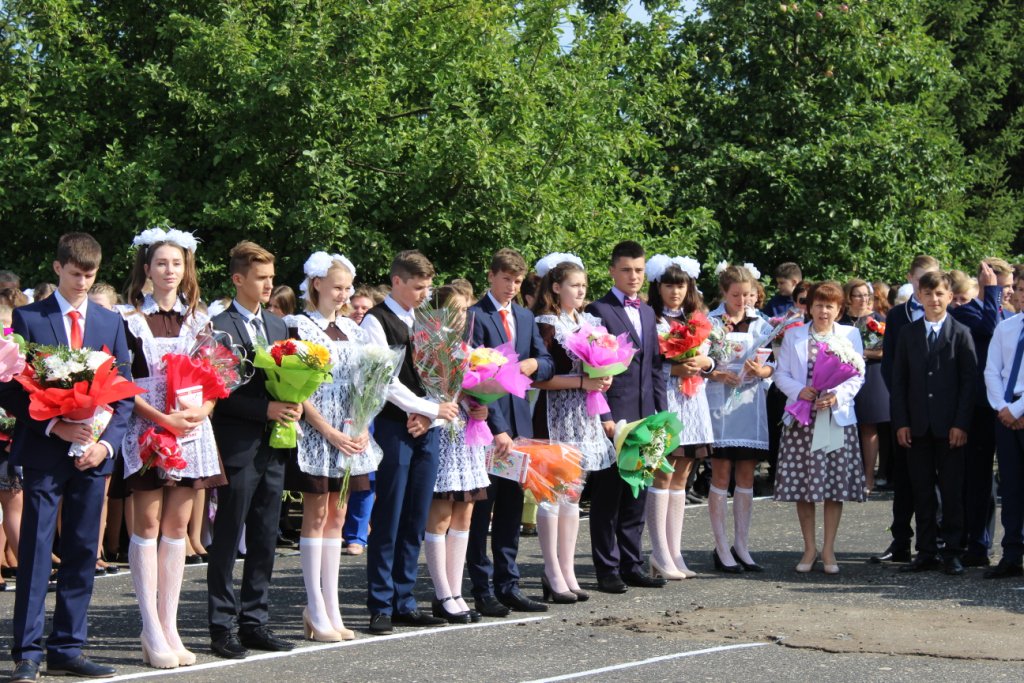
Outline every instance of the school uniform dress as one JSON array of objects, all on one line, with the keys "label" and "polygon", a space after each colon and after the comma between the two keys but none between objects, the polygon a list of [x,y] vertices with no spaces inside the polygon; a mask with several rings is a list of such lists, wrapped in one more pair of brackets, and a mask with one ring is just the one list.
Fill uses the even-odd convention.
[{"label": "school uniform dress", "polygon": [[[683,426],[679,439],[687,457],[694,457],[699,446],[707,446],[709,451],[714,438],[710,407],[707,396],[707,381],[702,378],[694,395],[689,397],[681,391],[680,378],[671,375],[673,364],[665,361],[662,369],[666,379],[666,396],[667,408],[678,416]],[[669,331],[672,319],[684,320],[680,311],[672,311],[666,310],[658,324],[658,332],[661,336]],[[706,342],[701,349],[701,353],[706,353],[708,346]]]},{"label": "school uniform dress", "polygon": [[[614,446],[605,433],[599,415],[588,415],[586,405],[587,391],[582,389],[542,390],[533,417],[534,433],[536,437],[573,445],[579,449],[583,457],[580,465],[586,473],[613,466],[616,457]],[[602,325],[599,318],[582,311],[577,320],[563,313],[559,315],[541,315],[537,317],[537,326],[541,337],[554,363],[554,375],[583,375],[582,364],[579,358],[564,348],[565,340],[579,329],[582,323],[594,326]]]},{"label": "school uniform dress", "polygon": [[[882,377],[882,359],[865,359],[865,375],[863,385],[855,398],[855,411],[858,424],[874,425],[886,423],[890,421],[889,391]],[[845,316],[838,321],[843,325],[854,326],[858,320],[849,316]],[[885,316],[873,311],[868,317],[879,322],[885,322]]]},{"label": "school uniform dress", "polygon": [[[162,359],[167,354],[187,355],[202,331],[208,327],[210,320],[206,315],[197,311],[187,315],[186,303],[178,299],[170,310],[162,310],[149,294],[138,308],[124,305],[118,309],[123,318],[129,347],[133,355],[132,372],[136,384],[148,391],[142,396],[154,409],[167,414],[167,378]],[[122,445],[123,474],[128,490],[150,491],[165,487],[183,486],[198,489],[213,488],[227,484],[210,419],[205,419],[196,429],[198,437],[179,441],[186,467],[182,470],[176,470],[172,478],[155,466],[142,471],[144,464],[141,458],[139,438],[156,424],[133,411]]]},{"label": "school uniform dress", "polygon": [[[706,391],[711,417],[714,439],[714,457],[736,461],[743,460],[759,460],[765,457],[769,446],[766,397],[768,384],[757,377],[736,388],[721,382],[708,382]],[[724,357],[715,358],[719,369],[727,370],[740,374],[743,368],[739,360],[751,350],[757,339],[771,330],[770,325],[749,308],[744,319],[735,325],[723,320],[724,307],[720,307],[709,316],[713,325],[724,330],[726,345]]]},{"label": "school uniform dress", "polygon": [[[316,310],[305,314],[287,316],[284,321],[300,340],[320,344],[330,351],[332,381],[322,383],[309,399],[320,414],[334,429],[343,430],[345,420],[351,415],[352,370],[360,347],[367,342],[366,333],[348,318],[340,317],[330,322]],[[369,490],[369,472],[376,469],[382,458],[382,452],[372,436],[366,449],[350,458],[332,445],[324,435],[307,423],[303,425],[302,435],[297,444],[297,457],[286,464],[285,490],[316,494],[340,492],[342,479],[347,466],[351,466],[350,491]]]},{"label": "school uniform dress", "polygon": [[441,427],[439,438],[439,461],[437,479],[434,486],[434,499],[467,502],[485,500],[490,483],[486,463],[487,446],[467,446],[465,438],[465,426],[470,418],[464,406],[460,406],[459,420],[458,424]]}]

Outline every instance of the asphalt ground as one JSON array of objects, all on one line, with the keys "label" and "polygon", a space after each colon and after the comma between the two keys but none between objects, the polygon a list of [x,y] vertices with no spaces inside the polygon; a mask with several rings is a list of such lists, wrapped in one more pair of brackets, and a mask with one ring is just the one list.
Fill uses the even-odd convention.
[{"label": "asphalt ground", "polygon": [[[793,505],[756,501],[751,546],[765,573],[729,576],[713,572],[707,508],[690,506],[684,536],[684,554],[699,577],[655,589],[630,589],[625,595],[606,595],[593,590],[590,601],[569,606],[553,605],[542,615],[515,613],[506,619],[486,619],[474,625],[419,629],[397,627],[393,636],[369,637],[365,607],[365,556],[343,557],[341,584],[345,624],[358,631],[355,642],[321,645],[302,640],[301,613],[305,598],[298,555],[286,551],[278,558],[271,593],[274,631],[296,642],[293,653],[260,653],[240,661],[219,660],[208,651],[204,567],[187,567],[180,614],[183,641],[200,657],[196,666],[169,671],[150,670],[141,664],[138,636],[141,624],[128,573],[97,579],[90,615],[90,642],[87,655],[118,668],[113,681],[478,681],[724,681],[979,681],[1022,680],[1024,665],[1024,579],[982,580],[982,569],[970,569],[965,577],[948,577],[938,573],[900,574],[897,565],[871,565],[867,558],[887,545],[890,504],[884,496],[873,496],[868,503],[847,505],[838,544],[841,574],[834,578],[820,572],[800,576],[793,571],[802,547]],[[539,599],[542,565],[536,538],[524,537],[520,552],[524,591]],[[584,520],[578,545],[578,574],[584,589],[596,588],[589,553],[588,526]],[[14,592],[0,593],[0,650],[9,651]],[[418,591],[423,606],[429,607],[430,583],[423,563]]]}]

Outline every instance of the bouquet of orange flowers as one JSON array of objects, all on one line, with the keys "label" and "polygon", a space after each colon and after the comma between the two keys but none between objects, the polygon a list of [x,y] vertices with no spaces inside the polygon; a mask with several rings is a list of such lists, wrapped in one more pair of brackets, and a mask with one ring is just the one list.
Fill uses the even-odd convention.
[{"label": "bouquet of orange flowers", "polygon": [[[264,370],[267,376],[266,389],[275,400],[293,403],[301,403],[309,398],[324,383],[332,381],[329,349],[321,345],[305,341],[289,339],[276,342],[266,348],[259,347],[255,348],[254,366]],[[277,423],[273,427],[269,443],[272,448],[294,449],[297,444],[298,428],[296,423]]]}]

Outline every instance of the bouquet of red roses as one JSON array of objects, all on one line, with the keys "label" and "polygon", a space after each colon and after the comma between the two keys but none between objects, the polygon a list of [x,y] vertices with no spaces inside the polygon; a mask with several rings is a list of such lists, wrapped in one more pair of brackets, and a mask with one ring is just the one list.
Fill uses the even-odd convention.
[{"label": "bouquet of red roses", "polygon": [[140,455],[143,465],[139,472],[143,473],[153,467],[160,469],[168,479],[177,480],[181,478],[178,472],[184,469],[187,464],[182,454],[182,450],[177,438],[172,434],[160,427],[150,427],[139,437]]},{"label": "bouquet of red roses", "polygon": [[[698,355],[700,346],[707,340],[711,332],[711,324],[707,317],[700,311],[694,311],[684,323],[672,319],[669,331],[659,336],[659,348],[662,354],[670,361],[674,363],[680,363],[687,359]],[[680,378],[679,387],[681,392],[686,396],[691,397],[697,394],[702,381],[699,376],[695,375],[690,377]]]}]

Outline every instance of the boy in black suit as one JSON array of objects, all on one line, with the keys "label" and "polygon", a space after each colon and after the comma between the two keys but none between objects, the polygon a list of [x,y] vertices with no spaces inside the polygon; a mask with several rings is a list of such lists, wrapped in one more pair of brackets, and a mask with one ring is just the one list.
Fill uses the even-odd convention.
[{"label": "boy in black suit", "polygon": [[[231,659],[245,658],[248,648],[271,651],[290,651],[294,645],[276,636],[269,627],[269,586],[274,563],[286,458],[294,457],[294,451],[271,448],[268,427],[272,422],[295,422],[302,416],[302,405],[273,400],[265,388],[266,373],[257,369],[251,381],[218,403],[211,419],[228,483],[217,490],[218,506],[214,526],[214,543],[210,550],[207,576],[209,625],[212,651],[218,656]],[[229,333],[235,342],[242,344],[251,359],[255,347],[288,338],[288,330],[283,320],[264,308],[273,289],[274,255],[251,241],[241,241],[231,250],[229,272],[237,293],[228,308],[211,320],[215,329]],[[244,526],[247,553],[243,566],[240,600],[233,589],[233,567]]]},{"label": "boy in black suit", "polygon": [[[941,567],[947,575],[961,575],[965,572],[960,559],[963,544],[964,518],[962,494],[964,467],[964,447],[973,415],[977,365],[974,345],[969,328],[947,315],[947,308],[952,299],[952,283],[949,275],[938,270],[923,274],[918,286],[924,317],[906,326],[899,339],[893,365],[892,386],[892,417],[899,444],[909,450],[908,467],[914,499],[919,552],[915,560],[900,571],[918,572]],[[941,564],[938,556],[936,514],[938,505],[935,490],[937,484],[941,493],[943,550]]]}]

